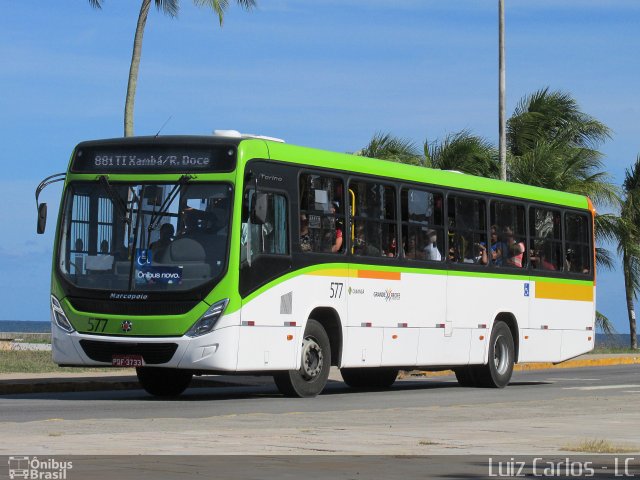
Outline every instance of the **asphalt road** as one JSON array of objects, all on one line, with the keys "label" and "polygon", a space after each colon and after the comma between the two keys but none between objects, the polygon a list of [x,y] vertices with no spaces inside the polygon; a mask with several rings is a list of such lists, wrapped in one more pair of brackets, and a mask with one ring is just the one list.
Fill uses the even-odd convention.
[{"label": "asphalt road", "polygon": [[190,389],[178,400],[169,401],[152,398],[141,390],[16,395],[0,397],[0,454],[11,455],[21,452],[32,454],[314,454],[556,454],[569,451],[585,440],[598,439],[640,453],[640,368],[636,365],[626,366],[515,372],[511,385],[501,390],[458,387],[454,377],[412,378],[398,381],[389,391],[356,392],[337,381],[331,382],[323,395],[313,399],[289,399],[281,397],[272,384]]}]

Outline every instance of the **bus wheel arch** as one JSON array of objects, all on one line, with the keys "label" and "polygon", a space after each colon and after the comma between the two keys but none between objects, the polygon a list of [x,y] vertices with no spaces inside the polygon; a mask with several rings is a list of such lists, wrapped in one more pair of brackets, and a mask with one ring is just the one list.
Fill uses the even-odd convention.
[{"label": "bus wheel arch", "polygon": [[340,317],[336,310],[330,307],[317,307],[310,312],[308,318],[313,319],[322,325],[329,338],[331,350],[331,366],[340,366],[341,362],[343,343],[342,323],[341,322]]}]

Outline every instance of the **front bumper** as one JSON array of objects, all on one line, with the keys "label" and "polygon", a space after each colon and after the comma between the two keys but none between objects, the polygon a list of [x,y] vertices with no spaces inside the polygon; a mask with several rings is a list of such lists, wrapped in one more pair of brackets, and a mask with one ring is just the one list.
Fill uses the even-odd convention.
[{"label": "front bumper", "polygon": [[94,345],[102,345],[102,351],[118,351],[118,345],[126,345],[122,353],[132,353],[131,345],[142,345],[141,351],[146,351],[160,344],[174,344],[178,346],[167,362],[155,363],[151,366],[199,370],[226,371],[233,372],[237,371],[237,355],[240,331],[240,327],[230,318],[225,318],[224,325],[231,325],[216,329],[209,333],[195,338],[185,336],[177,337],[145,337],[97,335],[85,334],[76,332],[70,333],[64,331],[54,323],[52,327],[52,345],[53,361],[59,365],[82,366],[111,366],[111,362],[95,360],[96,356],[95,349],[87,349],[87,343],[83,349],[81,341],[88,341]]}]

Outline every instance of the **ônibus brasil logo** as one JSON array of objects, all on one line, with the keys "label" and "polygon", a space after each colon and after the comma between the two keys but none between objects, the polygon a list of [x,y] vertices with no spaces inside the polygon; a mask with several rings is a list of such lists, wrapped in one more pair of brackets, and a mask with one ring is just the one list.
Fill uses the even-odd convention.
[{"label": "\u00f4nibus brasil logo", "polygon": [[41,460],[37,457],[19,456],[11,456],[8,458],[9,478],[13,480],[19,478],[25,479],[52,480],[63,480],[67,479],[67,470],[71,470],[73,467],[72,461],[61,461],[51,458]]}]

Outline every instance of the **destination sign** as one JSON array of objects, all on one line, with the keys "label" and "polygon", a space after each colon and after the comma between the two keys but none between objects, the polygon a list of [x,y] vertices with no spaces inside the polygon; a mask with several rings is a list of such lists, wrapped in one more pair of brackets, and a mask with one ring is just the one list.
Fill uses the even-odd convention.
[{"label": "destination sign", "polygon": [[236,150],[234,146],[180,147],[163,146],[155,147],[134,146],[133,147],[85,148],[77,149],[71,170],[75,172],[98,173],[165,173],[218,172],[232,171],[235,167]]}]

